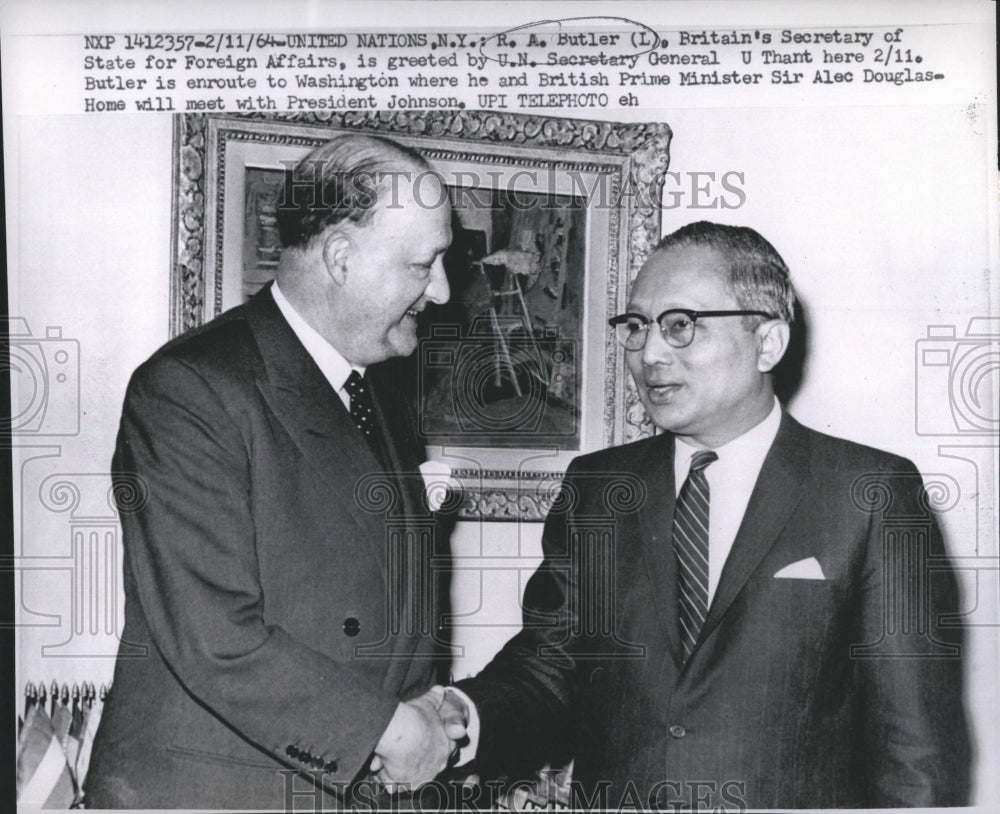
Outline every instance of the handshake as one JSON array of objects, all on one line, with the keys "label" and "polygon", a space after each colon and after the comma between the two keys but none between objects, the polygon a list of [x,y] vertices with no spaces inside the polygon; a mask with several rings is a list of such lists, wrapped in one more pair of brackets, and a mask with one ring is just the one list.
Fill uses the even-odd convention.
[{"label": "handshake", "polygon": [[434,686],[424,694],[409,701],[400,702],[389,724],[375,748],[375,753],[370,765],[370,771],[390,792],[410,790],[430,781],[453,763],[467,734],[469,711],[459,695],[440,686]]}]

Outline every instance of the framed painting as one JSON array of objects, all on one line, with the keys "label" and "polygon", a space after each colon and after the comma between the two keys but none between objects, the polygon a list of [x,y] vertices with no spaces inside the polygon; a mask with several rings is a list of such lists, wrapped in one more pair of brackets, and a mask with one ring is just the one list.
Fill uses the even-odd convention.
[{"label": "framed painting", "polygon": [[274,277],[280,255],[275,213],[284,192],[286,171],[314,147],[342,133],[362,131],[386,136],[419,151],[444,180],[453,215],[453,242],[444,259],[452,294],[448,303],[423,313],[417,353],[399,362],[400,372],[411,383],[421,431],[432,457],[447,463],[462,486],[461,519],[543,520],[567,465],[574,455],[639,438],[651,432],[606,320],[623,309],[631,280],[659,238],[662,185],[667,170],[671,133],[667,124],[627,124],[461,110],[405,113],[281,114],[181,114],[175,118],[171,333],[177,335],[239,304]]}]

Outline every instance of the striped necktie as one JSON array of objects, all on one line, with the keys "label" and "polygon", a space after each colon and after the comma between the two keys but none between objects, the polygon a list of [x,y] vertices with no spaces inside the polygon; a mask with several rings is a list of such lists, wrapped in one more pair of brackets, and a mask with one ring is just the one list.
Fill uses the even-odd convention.
[{"label": "striped necktie", "polygon": [[679,565],[679,610],[680,632],[685,662],[693,650],[708,611],[709,547],[709,505],[710,491],[704,469],[719,457],[713,450],[702,450],[693,454],[688,476],[679,493],[675,506],[672,541]]}]

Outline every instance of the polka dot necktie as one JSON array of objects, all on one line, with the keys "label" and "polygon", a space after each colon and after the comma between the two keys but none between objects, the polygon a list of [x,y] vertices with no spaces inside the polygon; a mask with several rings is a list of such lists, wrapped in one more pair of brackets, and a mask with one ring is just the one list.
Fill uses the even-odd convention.
[{"label": "polka dot necktie", "polygon": [[350,397],[350,416],[361,432],[370,441],[373,437],[375,417],[371,394],[366,381],[356,370],[352,370],[343,387]]},{"label": "polka dot necktie", "polygon": [[675,506],[673,529],[673,545],[679,565],[679,610],[680,632],[685,662],[693,650],[708,611],[709,545],[709,503],[710,491],[704,469],[719,457],[713,450],[703,450],[693,454],[688,476],[679,492]]}]

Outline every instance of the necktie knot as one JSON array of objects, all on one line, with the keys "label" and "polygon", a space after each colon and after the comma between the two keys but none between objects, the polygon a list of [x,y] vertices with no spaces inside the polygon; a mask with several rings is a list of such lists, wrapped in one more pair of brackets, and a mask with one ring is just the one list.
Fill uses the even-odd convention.
[{"label": "necktie knot", "polygon": [[352,369],[343,387],[348,393],[352,399],[367,389],[364,379],[356,369]]},{"label": "necktie knot", "polygon": [[690,473],[699,472],[703,470],[713,462],[717,460],[718,456],[716,452],[711,450],[701,450],[694,453],[691,460],[690,469]]}]

